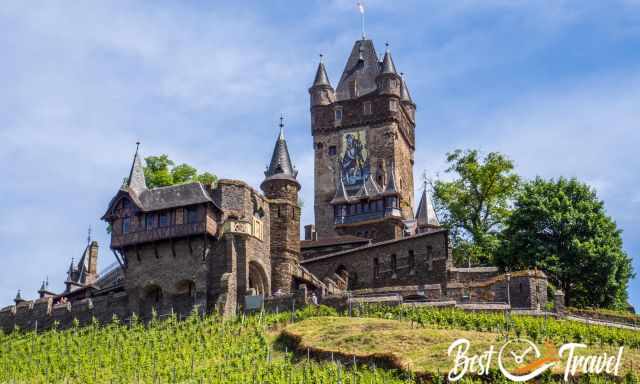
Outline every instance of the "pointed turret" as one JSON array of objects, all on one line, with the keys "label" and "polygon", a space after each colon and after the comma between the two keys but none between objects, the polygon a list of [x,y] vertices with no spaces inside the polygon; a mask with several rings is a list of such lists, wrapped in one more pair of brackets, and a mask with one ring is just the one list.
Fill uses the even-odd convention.
[{"label": "pointed turret", "polygon": [[404,73],[401,73],[402,82],[401,95],[401,101],[405,103],[409,103],[414,104],[409,91],[405,78]]},{"label": "pointed turret", "polygon": [[280,119],[280,132],[276,141],[270,163],[265,172],[265,181],[272,179],[288,179],[294,181],[299,187],[299,184],[296,179],[298,173],[292,163],[284,135],[284,131],[283,116]]},{"label": "pointed turret", "polygon": [[14,300],[15,304],[17,305],[25,301],[21,296],[21,292],[22,291],[18,290],[16,296]]},{"label": "pointed turret", "polygon": [[312,86],[308,89],[311,97],[311,107],[331,105],[335,100],[335,93],[328,76],[326,70],[323,60],[323,55],[320,55],[320,60]]},{"label": "pointed turret", "polygon": [[427,184],[425,180],[423,192],[418,206],[416,214],[416,218],[418,230],[419,233],[428,232],[440,228],[440,224],[434,209],[431,199],[427,190]]},{"label": "pointed turret", "polygon": [[383,74],[397,74],[397,72],[389,49],[387,49],[384,56],[381,64],[381,68],[380,73]]},{"label": "pointed turret", "polygon": [[139,195],[145,190],[147,190],[146,179],[145,181],[144,170],[139,154],[139,142],[136,143],[137,146],[129,176],[127,182],[126,187],[128,191]]},{"label": "pointed turret", "polygon": [[385,195],[393,194],[397,194],[398,193],[397,188],[397,183],[395,173],[395,168],[393,162],[390,162],[387,168],[388,168],[387,175],[388,173],[388,178],[386,187],[384,191]]},{"label": "pointed turret", "polygon": [[331,85],[324,65],[323,61],[320,61],[318,65],[318,66],[315,77],[312,87],[322,86],[326,86],[331,87]]},{"label": "pointed turret", "polygon": [[379,65],[380,69],[378,76],[376,78],[377,87],[380,94],[397,96],[399,98],[401,95],[401,88],[402,79],[397,72],[387,43],[387,48],[382,61]]}]

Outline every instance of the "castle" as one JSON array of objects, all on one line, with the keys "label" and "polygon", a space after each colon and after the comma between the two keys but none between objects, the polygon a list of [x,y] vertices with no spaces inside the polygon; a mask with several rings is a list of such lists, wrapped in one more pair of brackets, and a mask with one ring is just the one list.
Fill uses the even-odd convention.
[{"label": "castle", "polygon": [[111,249],[118,265],[98,277],[98,243],[89,241],[79,261],[70,265],[64,293],[52,293],[44,282],[36,301],[25,301],[18,292],[14,305],[0,310],[0,328],[7,330],[70,323],[74,318],[84,323],[92,318],[107,322],[114,314],[124,319],[134,313],[143,317],[167,312],[189,313],[194,306],[204,311],[217,311],[229,315],[254,306],[257,299],[261,306],[284,305],[316,295],[319,301],[328,303],[343,298],[372,298],[389,295],[420,302],[471,305],[506,303],[514,308],[540,309],[546,303],[547,279],[541,271],[524,271],[502,274],[494,267],[458,268],[453,265],[448,231],[440,226],[425,185],[416,207],[413,175],[416,126],[416,107],[403,76],[397,70],[388,47],[380,60],[371,39],[356,40],[336,89],[332,85],[321,59],[309,92],[314,158],[314,224],[305,226],[301,241],[299,194],[301,187],[288,149],[282,119],[272,155],[259,191],[242,181],[223,179],[210,186],[198,182],[148,189],[140,155],[137,149],[126,182],[110,201],[102,218],[111,230]]}]

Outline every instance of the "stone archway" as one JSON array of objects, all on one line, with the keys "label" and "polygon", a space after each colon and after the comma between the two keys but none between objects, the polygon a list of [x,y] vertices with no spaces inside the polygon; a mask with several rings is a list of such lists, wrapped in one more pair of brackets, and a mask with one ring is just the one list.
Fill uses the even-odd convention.
[{"label": "stone archway", "polygon": [[270,290],[268,277],[262,265],[255,261],[249,262],[249,289],[255,290],[256,294],[264,296],[268,295]]},{"label": "stone archway", "polygon": [[155,310],[157,314],[160,314],[163,302],[163,292],[160,286],[156,284],[151,284],[146,286],[143,290],[140,307],[141,309],[141,313],[143,317],[151,317],[152,311]]}]

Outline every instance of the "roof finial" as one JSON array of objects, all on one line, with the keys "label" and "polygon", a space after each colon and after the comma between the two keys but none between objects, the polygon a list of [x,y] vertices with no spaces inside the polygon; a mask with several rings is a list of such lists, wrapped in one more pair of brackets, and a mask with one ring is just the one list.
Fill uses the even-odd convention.
[{"label": "roof finial", "polygon": [[282,113],[281,113],[280,117],[280,121],[279,126],[280,127],[279,140],[284,140],[284,117]]},{"label": "roof finial", "polygon": [[365,16],[364,18],[365,10],[364,5],[362,1],[358,1],[357,6],[359,11],[361,15],[361,24],[362,40],[364,40],[366,39],[365,28]]},{"label": "roof finial", "polygon": [[422,176],[423,180],[423,186],[426,191],[428,183],[428,178],[426,170],[426,168],[423,172]]},{"label": "roof finial", "polygon": [[91,226],[88,227],[87,238],[87,244],[89,245],[91,242]]},{"label": "roof finial", "polygon": [[140,143],[138,140],[136,143],[136,153],[138,153]]},{"label": "roof finial", "polygon": [[320,59],[320,63],[324,63],[324,56],[321,52],[319,55]]},{"label": "roof finial", "polygon": [[390,51],[389,47],[390,45],[388,41],[385,42],[386,52],[388,53]]}]

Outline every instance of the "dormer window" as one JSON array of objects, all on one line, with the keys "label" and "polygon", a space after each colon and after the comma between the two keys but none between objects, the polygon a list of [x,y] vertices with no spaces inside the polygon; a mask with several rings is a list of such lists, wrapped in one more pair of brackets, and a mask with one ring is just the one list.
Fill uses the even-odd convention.
[{"label": "dormer window", "polygon": [[366,115],[371,115],[372,113],[372,103],[369,101],[367,101],[363,103],[363,114]]},{"label": "dormer window", "polygon": [[339,123],[340,121],[341,123],[343,115],[343,111],[342,107],[336,107],[335,110],[335,122]]}]

